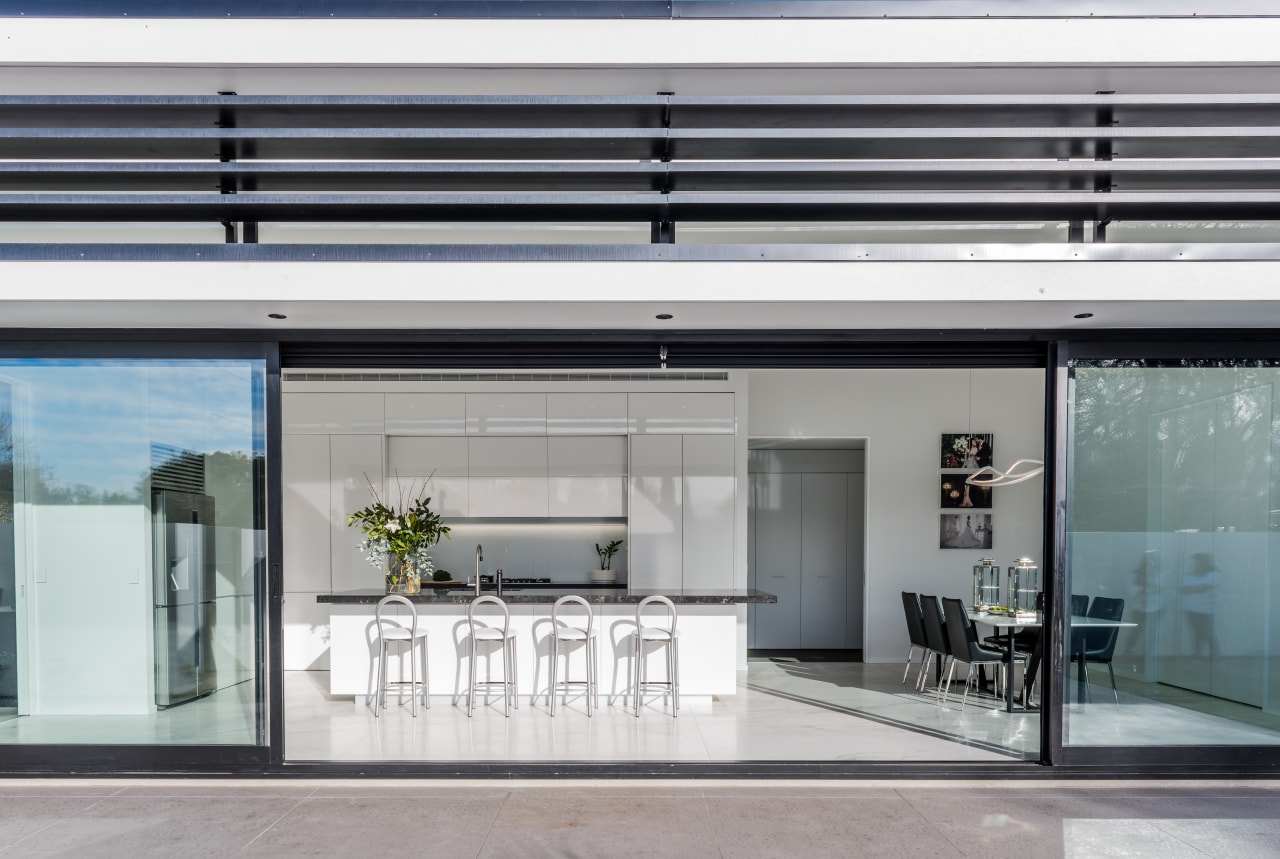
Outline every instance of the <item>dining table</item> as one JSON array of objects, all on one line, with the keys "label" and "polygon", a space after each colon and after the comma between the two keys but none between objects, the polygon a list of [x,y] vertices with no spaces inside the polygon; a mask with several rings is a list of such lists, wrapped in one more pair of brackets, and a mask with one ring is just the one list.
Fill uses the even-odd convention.
[{"label": "dining table", "polygon": [[[1005,685],[1006,712],[1016,712],[1013,673],[1016,656],[1012,641],[1013,633],[1018,630],[1042,628],[1044,624],[1043,614],[1034,612],[1013,614],[1004,612],[997,612],[965,607],[970,621],[992,627],[999,636],[1003,630],[1010,640],[1006,652],[1007,681]],[[1071,615],[1069,626],[1071,631],[1090,628],[1135,628],[1138,623],[1077,615]],[[1077,700],[1083,702],[1087,685],[1082,664],[1077,677]]]}]

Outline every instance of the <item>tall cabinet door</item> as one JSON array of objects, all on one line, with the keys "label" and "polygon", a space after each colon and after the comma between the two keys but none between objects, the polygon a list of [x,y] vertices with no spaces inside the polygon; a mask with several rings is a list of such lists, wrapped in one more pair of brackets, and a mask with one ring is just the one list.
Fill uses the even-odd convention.
[{"label": "tall cabinet door", "polygon": [[683,584],[686,589],[733,589],[735,488],[734,437],[721,435],[685,435],[683,439],[683,531],[688,534],[696,534],[698,538],[683,541]]},{"label": "tall cabinet door", "polygon": [[802,474],[801,613],[804,619],[801,635],[801,648],[845,648],[847,639],[845,625],[847,608],[846,585],[847,564],[846,537],[848,522],[848,491],[846,474]]},{"label": "tall cabinet door", "polygon": [[753,475],[755,529],[753,542],[755,554],[756,588],[777,596],[777,604],[754,605],[754,647],[762,649],[789,649],[801,647],[801,632],[802,474],[763,473]]},{"label": "tall cabinet door", "polygon": [[332,564],[331,574],[332,590],[339,591],[383,586],[383,574],[370,565],[358,547],[362,537],[360,529],[346,525],[347,516],[373,503],[370,483],[385,497],[383,464],[384,454],[383,435],[332,435],[330,439],[330,541]]},{"label": "tall cabinet door", "polygon": [[680,589],[683,585],[683,443],[680,435],[632,436],[631,443],[628,562],[630,587],[640,589]]}]

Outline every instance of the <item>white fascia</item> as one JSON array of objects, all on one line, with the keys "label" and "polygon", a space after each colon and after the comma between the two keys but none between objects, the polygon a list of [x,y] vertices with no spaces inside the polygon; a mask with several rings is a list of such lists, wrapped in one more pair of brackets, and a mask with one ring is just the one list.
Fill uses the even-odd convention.
[{"label": "white fascia", "polygon": [[1192,65],[1209,67],[1267,65],[1280,61],[1280,18],[1158,19],[668,20],[272,20],[0,19],[0,66],[537,68],[847,67],[1138,66]]}]

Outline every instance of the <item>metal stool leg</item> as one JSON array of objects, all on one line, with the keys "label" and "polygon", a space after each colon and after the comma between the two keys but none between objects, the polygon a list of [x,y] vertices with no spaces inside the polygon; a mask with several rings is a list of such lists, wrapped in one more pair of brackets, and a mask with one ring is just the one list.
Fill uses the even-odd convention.
[{"label": "metal stool leg", "polygon": [[512,702],[515,709],[519,709],[518,684],[518,671],[516,654],[517,646],[515,638],[510,638],[510,645],[511,660],[510,665],[510,682]]},{"label": "metal stool leg", "polygon": [[552,636],[551,647],[550,686],[549,694],[550,702],[550,716],[555,717],[555,700],[558,692],[557,685],[558,636],[553,632]]},{"label": "metal stool leg", "polygon": [[429,670],[429,654],[427,636],[422,636],[423,658],[423,696],[425,705],[428,710],[431,706],[430,695]]},{"label": "metal stool leg", "polygon": [[412,638],[408,642],[407,655],[410,662],[411,672],[411,683],[410,687],[411,695],[411,715],[416,719],[417,711],[418,690],[417,669],[416,643]]},{"label": "metal stool leg", "polygon": [[635,716],[639,718],[640,704],[641,663],[643,651],[643,640],[638,630],[636,634],[633,671],[634,677],[633,691]]},{"label": "metal stool leg", "polygon": [[678,638],[673,636],[670,643],[672,658],[672,672],[670,676],[673,684],[673,700],[674,704],[673,717],[677,715],[680,707],[679,694],[679,668],[678,645]]},{"label": "metal stool leg", "polygon": [[473,635],[471,641],[471,649],[467,713],[468,717],[471,717],[474,709],[474,703],[476,687],[477,653],[477,642]]}]

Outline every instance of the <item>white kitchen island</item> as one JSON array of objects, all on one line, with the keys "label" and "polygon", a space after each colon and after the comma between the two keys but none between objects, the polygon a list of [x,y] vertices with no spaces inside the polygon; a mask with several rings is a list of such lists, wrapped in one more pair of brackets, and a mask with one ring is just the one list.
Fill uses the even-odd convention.
[{"label": "white kitchen island", "polygon": [[[552,589],[507,590],[503,594],[517,638],[518,692],[523,696],[546,695],[549,683],[551,612],[555,600],[569,593],[578,595],[590,602],[600,642],[599,692],[612,704],[631,693],[636,605],[646,596],[660,592],[619,589]],[[775,596],[754,590],[714,591],[661,591],[676,604],[679,619],[681,696],[733,695],[737,688],[739,614],[745,604],[776,602]],[[381,592],[370,590],[318,595],[317,601],[330,605],[330,694],[356,697],[361,704],[373,693],[377,647],[374,614]],[[432,696],[459,696],[467,691],[470,645],[466,611],[475,593],[465,589],[438,589],[412,596],[421,626],[428,630],[429,691]],[[570,650],[570,679],[583,679],[585,662],[579,645]],[[501,670],[500,655],[486,656],[494,648],[481,648],[480,680],[485,678],[490,660],[497,677]],[[649,680],[664,679],[666,661],[660,656],[650,656],[647,666]],[[392,655],[388,678],[408,677],[408,662]],[[478,614],[489,626],[502,623],[497,606],[484,606]],[[579,605],[560,617],[574,626],[585,624],[585,615]],[[661,605],[646,609],[646,616],[665,623]],[[407,619],[408,612],[399,606],[397,616]],[[566,679],[562,660],[560,679]]]}]

